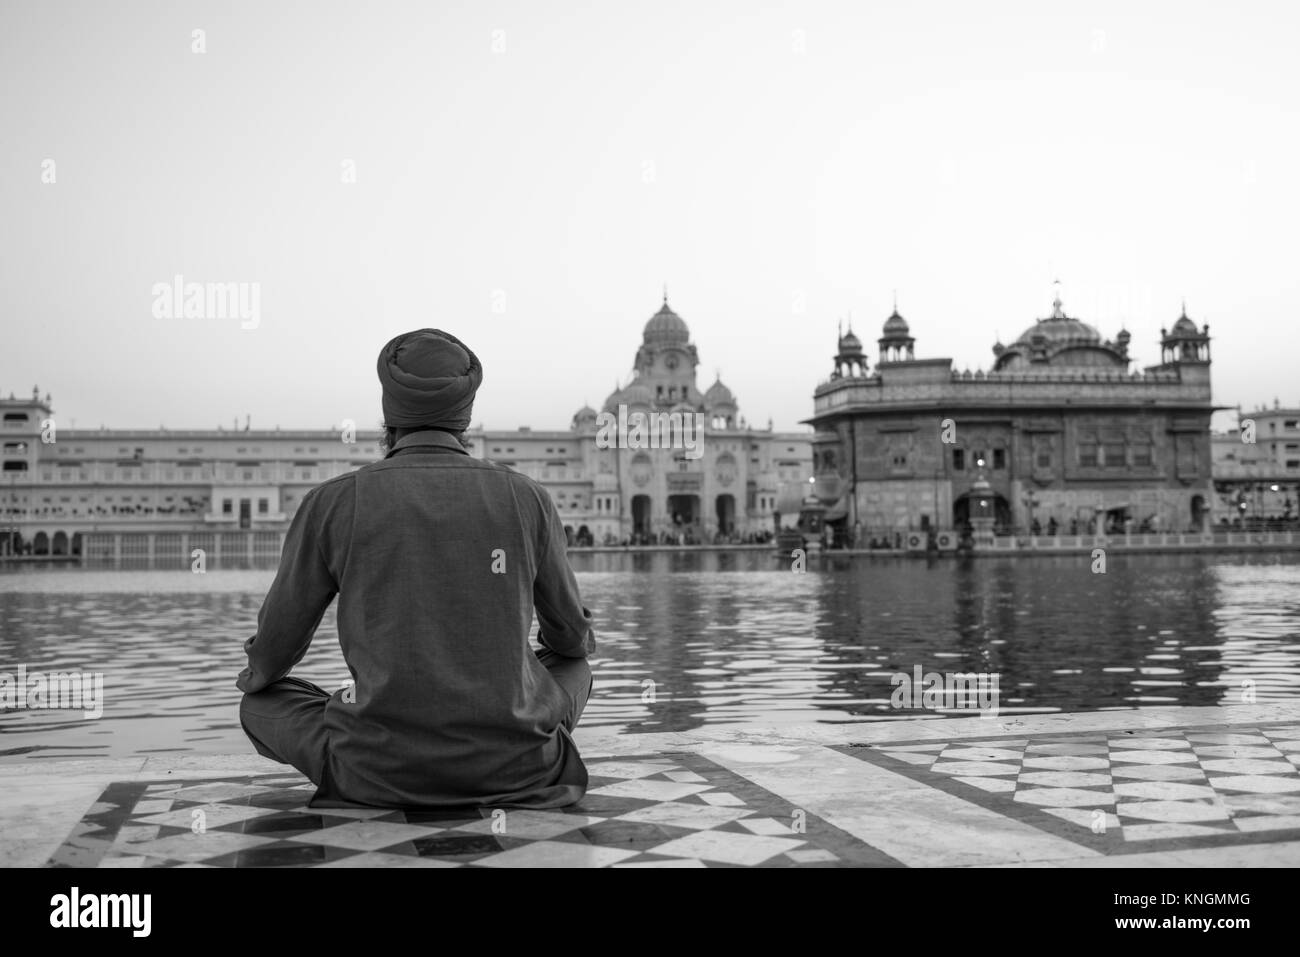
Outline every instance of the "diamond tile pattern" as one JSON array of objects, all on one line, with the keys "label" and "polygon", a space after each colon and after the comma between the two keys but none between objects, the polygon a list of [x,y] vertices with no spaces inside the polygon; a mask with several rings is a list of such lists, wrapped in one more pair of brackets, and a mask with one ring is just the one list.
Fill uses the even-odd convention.
[{"label": "diamond tile pattern", "polygon": [[48,862],[49,866],[153,867],[192,866],[243,867],[444,867],[766,866],[770,867],[899,866],[895,860],[815,816],[796,809],[776,795],[699,755],[662,755],[589,761],[589,792],[580,804],[559,810],[481,809],[422,811],[308,808],[314,789],[294,772],[200,782],[120,783],[109,785]]},{"label": "diamond tile pattern", "polygon": [[1256,843],[1300,837],[1300,761],[1294,751],[1300,725],[1244,727],[1229,733],[1191,729],[1162,729],[1104,733],[1046,734],[1019,741],[961,742],[922,747],[905,743],[844,747],[840,750],[1092,848],[1111,853],[1162,850],[1169,847]]}]

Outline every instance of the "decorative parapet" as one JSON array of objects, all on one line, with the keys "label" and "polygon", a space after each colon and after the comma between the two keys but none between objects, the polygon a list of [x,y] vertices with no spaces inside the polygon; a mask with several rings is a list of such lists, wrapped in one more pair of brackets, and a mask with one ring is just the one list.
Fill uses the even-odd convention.
[{"label": "decorative parapet", "polygon": [[912,378],[900,370],[890,370],[870,376],[848,377],[822,382],[813,393],[816,416],[853,407],[876,407],[894,405],[934,404],[953,407],[997,405],[1018,406],[1091,404],[1121,406],[1150,403],[1210,406],[1212,400],[1208,376],[1184,376],[1178,369],[1153,369],[1143,372],[1121,373],[1105,369],[1056,369],[1050,375],[1028,372],[973,372],[953,370],[939,377],[929,372]]}]

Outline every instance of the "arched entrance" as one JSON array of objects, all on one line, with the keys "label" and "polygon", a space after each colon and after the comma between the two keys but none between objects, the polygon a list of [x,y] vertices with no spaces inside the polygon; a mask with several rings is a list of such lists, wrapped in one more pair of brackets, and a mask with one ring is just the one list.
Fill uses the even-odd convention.
[{"label": "arched entrance", "polygon": [[59,531],[54,534],[52,541],[52,549],[51,554],[60,556],[68,554],[68,537],[65,531]]},{"label": "arched entrance", "polygon": [[651,498],[647,495],[642,494],[632,496],[632,513],[634,538],[644,541],[648,539],[650,533],[651,511]]},{"label": "arched entrance", "polygon": [[71,543],[71,554],[79,557],[82,553],[82,533],[78,532],[72,536]]},{"label": "arched entrance", "polygon": [[36,555],[49,555],[49,536],[45,531],[40,531],[34,537],[32,554]]},{"label": "arched entrance", "polygon": [[1190,507],[1192,528],[1197,531],[1204,531],[1206,527],[1206,522],[1208,510],[1206,504],[1205,498],[1201,495],[1195,495],[1191,498]]},{"label": "arched entrance", "polygon": [[685,529],[695,526],[701,519],[698,495],[690,494],[676,494],[668,496],[668,512],[674,526]]},{"label": "arched entrance", "polygon": [[[1002,495],[995,495],[992,505],[995,532],[1002,532],[1010,529],[1012,520],[1010,504]],[[971,517],[970,510],[970,493],[964,493],[953,502],[953,528],[959,531],[965,528]]]},{"label": "arched entrance", "polygon": [[721,494],[716,497],[715,506],[718,532],[723,535],[729,535],[733,533],[735,528],[735,498],[730,494]]}]

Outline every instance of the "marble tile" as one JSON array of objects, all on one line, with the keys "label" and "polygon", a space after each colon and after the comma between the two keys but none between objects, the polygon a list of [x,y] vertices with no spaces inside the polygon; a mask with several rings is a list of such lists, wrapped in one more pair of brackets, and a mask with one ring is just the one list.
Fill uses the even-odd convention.
[{"label": "marble tile", "polygon": [[1015,791],[1017,787],[1016,779],[1005,777],[970,777],[956,776],[952,779],[980,790],[992,793],[1010,793]]},{"label": "marble tile", "polygon": [[1206,777],[1203,771],[1197,765],[1157,765],[1153,766],[1116,764],[1111,767],[1112,779],[1116,781],[1127,779],[1155,781],[1205,781]]},{"label": "marble tile", "polygon": [[287,841],[311,844],[318,844],[361,851],[371,851],[394,846],[419,838],[430,837],[430,830],[424,826],[377,821],[355,821],[348,823],[285,837]]},{"label": "marble tile", "polygon": [[759,835],[750,835],[719,831],[700,831],[654,847],[654,854],[699,859],[746,866],[757,866],[778,855],[804,846],[804,841],[798,839]]},{"label": "marble tile", "polygon": [[1115,805],[1115,797],[1107,790],[1085,790],[1076,788],[1053,787],[1047,788],[1017,789],[1013,798],[1017,803],[1028,804],[1045,807],[1073,807],[1106,808]]},{"label": "marble tile", "polygon": [[717,806],[726,806],[739,807],[744,806],[745,802],[741,799],[732,794],[724,792],[702,792],[697,796],[706,803]]},{"label": "marble tile", "polygon": [[317,815],[329,818],[367,820],[386,816],[392,814],[391,810],[376,808],[313,808],[305,805],[299,808],[289,808],[290,812],[311,815]]},{"label": "marble tile", "polygon": [[1213,800],[1217,797],[1213,788],[1206,784],[1192,784],[1181,782],[1149,781],[1144,782],[1116,783],[1113,788],[1115,794],[1122,798],[1137,798],[1147,800],[1186,800],[1190,799]]},{"label": "marble tile", "polygon": [[1103,744],[1084,744],[1046,743],[1044,744],[1032,744],[1027,747],[1024,752],[1027,756],[1033,757],[1052,756],[1107,756],[1108,748]]},{"label": "marble tile", "polygon": [[674,801],[709,789],[710,785],[639,779],[616,782],[592,789],[588,793],[593,796],[604,797],[623,797],[659,801]]},{"label": "marble tile", "polygon": [[472,824],[456,826],[453,833],[480,833],[539,840],[550,839],[604,821],[603,817],[554,812],[513,809],[507,809],[502,816],[485,818]]},{"label": "marble tile", "polygon": [[605,867],[638,855],[639,851],[618,849],[609,847],[549,841],[539,841],[482,858],[474,863],[478,866],[503,867],[544,867],[548,868],[591,867]]},{"label": "marble tile", "polygon": [[1234,822],[1239,831],[1254,833],[1277,830],[1300,829],[1300,815],[1278,816],[1266,816],[1235,817]]},{"label": "marble tile", "polygon": [[1023,754],[1022,750],[999,748],[962,746],[948,748],[942,754],[941,760],[945,761],[954,760],[982,762],[1019,761]]},{"label": "marble tile", "polygon": [[1115,832],[1121,827],[1119,819],[1113,812],[1104,811],[1100,808],[1070,807],[1065,808],[1055,807],[1043,807],[1043,813],[1069,822],[1094,834],[1097,824],[1104,826],[1104,832]]},{"label": "marble tile", "polygon": [[1181,737],[1170,737],[1160,738],[1148,736],[1133,736],[1135,737],[1113,738],[1108,740],[1109,749],[1138,750],[1151,751],[1156,750],[1191,751],[1191,746]]},{"label": "marble tile", "polygon": [[1248,775],[1263,774],[1282,774],[1295,776],[1296,770],[1294,766],[1284,759],[1280,758],[1275,760],[1237,759],[1201,759],[1200,764],[1203,769],[1209,771]]},{"label": "marble tile", "polygon": [[276,810],[231,804],[205,804],[184,807],[157,814],[151,814],[133,818],[133,824],[151,824],[190,829],[194,829],[196,825],[205,830],[210,830],[245,821],[252,818],[276,814]]},{"label": "marble tile", "polygon": [[1300,814],[1300,795],[1274,794],[1222,793],[1219,800],[1234,813],[1247,813],[1281,815]]},{"label": "marble tile", "polygon": [[219,856],[265,845],[272,842],[265,838],[232,832],[210,830],[202,834],[187,833],[131,845],[131,853],[170,860],[198,862]]},{"label": "marble tile", "polygon": [[637,861],[612,864],[612,868],[703,868],[707,866],[702,861],[695,859],[678,858],[677,859]]},{"label": "marble tile", "polygon": [[1015,775],[1020,770],[1017,764],[973,761],[945,761],[941,759],[931,767],[931,771],[935,773],[966,776]]},{"label": "marble tile", "polygon": [[910,764],[923,767],[927,767],[933,764],[938,757],[937,753],[923,753],[899,752],[889,749],[884,752],[894,759]]},{"label": "marble tile", "polygon": [[1122,821],[1127,818],[1172,823],[1185,823],[1221,820],[1226,821],[1229,817],[1227,810],[1221,805],[1213,802],[1180,801],[1147,801],[1119,803],[1116,810]]},{"label": "marble tile", "polygon": [[751,833],[766,836],[793,836],[797,833],[793,830],[792,822],[773,818],[746,818],[738,821],[737,823]]},{"label": "marble tile", "polygon": [[1191,750],[1168,750],[1136,749],[1118,751],[1112,750],[1110,754],[1110,761],[1116,765],[1126,762],[1157,765],[1195,764],[1197,757]]},{"label": "marble tile", "polygon": [[460,862],[428,857],[391,854],[380,852],[367,852],[353,855],[324,863],[317,866],[327,868],[451,868],[465,866]]},{"label": "marble tile", "polygon": [[170,797],[163,799],[153,798],[140,800],[135,805],[132,812],[135,815],[142,815],[167,812],[172,809],[173,801]]},{"label": "marble tile", "polygon": [[1199,745],[1194,748],[1196,754],[1202,759],[1209,758],[1254,759],[1275,760],[1281,757],[1281,753],[1275,746],[1259,747],[1220,745]]},{"label": "marble tile", "polygon": [[1059,787],[1087,787],[1110,786],[1112,777],[1107,773],[1075,771],[1030,771],[1021,773],[1017,778],[1018,785],[1035,785]]},{"label": "marble tile", "polygon": [[688,771],[670,771],[664,772],[663,776],[672,781],[683,783],[707,783],[707,779],[697,773]]},{"label": "marble tile", "polygon": [[1081,856],[1079,845],[937,789],[911,781],[886,768],[839,751],[822,749],[804,756],[795,766],[744,769],[744,776],[892,858],[907,866],[958,866]]},{"label": "marble tile", "polygon": [[1216,790],[1226,791],[1244,791],[1254,793],[1281,793],[1300,792],[1300,777],[1291,777],[1269,774],[1271,775],[1234,775],[1210,778],[1210,782]]},{"label": "marble tile", "polygon": [[681,768],[675,764],[644,761],[601,761],[598,766],[599,776],[606,777],[632,779],[642,778],[671,771],[677,771]]},{"label": "marble tile", "polygon": [[204,803],[220,802],[262,793],[262,787],[230,782],[214,782],[186,787],[170,792],[170,799]]},{"label": "marble tile", "polygon": [[1109,770],[1110,764],[1106,758],[1100,757],[1062,755],[1039,757],[1026,757],[1023,763],[1024,769],[1037,770],[1072,771]]},{"label": "marble tile", "polygon": [[1261,734],[1188,732],[1186,736],[1187,740],[1195,744],[1252,746],[1267,746],[1271,742]]},{"label": "marble tile", "polygon": [[786,852],[786,856],[797,863],[809,864],[814,863],[834,862],[840,860],[834,853],[821,849],[798,849]]},{"label": "marble tile", "polygon": [[673,802],[664,802],[619,815],[615,818],[620,820],[670,825],[700,830],[712,828],[744,817],[751,813],[748,809],[720,807]]},{"label": "marble tile", "polygon": [[1123,836],[1126,842],[1164,840],[1222,835],[1227,830],[1199,824],[1179,823],[1165,823],[1143,824],[1129,823],[1123,829]]}]

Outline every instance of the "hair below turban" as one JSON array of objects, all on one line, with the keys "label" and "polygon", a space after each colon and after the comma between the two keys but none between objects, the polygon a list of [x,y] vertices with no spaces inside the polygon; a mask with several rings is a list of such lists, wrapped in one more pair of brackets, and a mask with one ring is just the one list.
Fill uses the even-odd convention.
[{"label": "hair below turban", "polygon": [[383,347],[378,360],[378,374],[382,388],[382,407],[386,426],[398,428],[431,427],[460,431],[469,428],[474,397],[482,379],[482,367],[474,353],[453,335],[436,329],[423,329],[397,336]]}]

